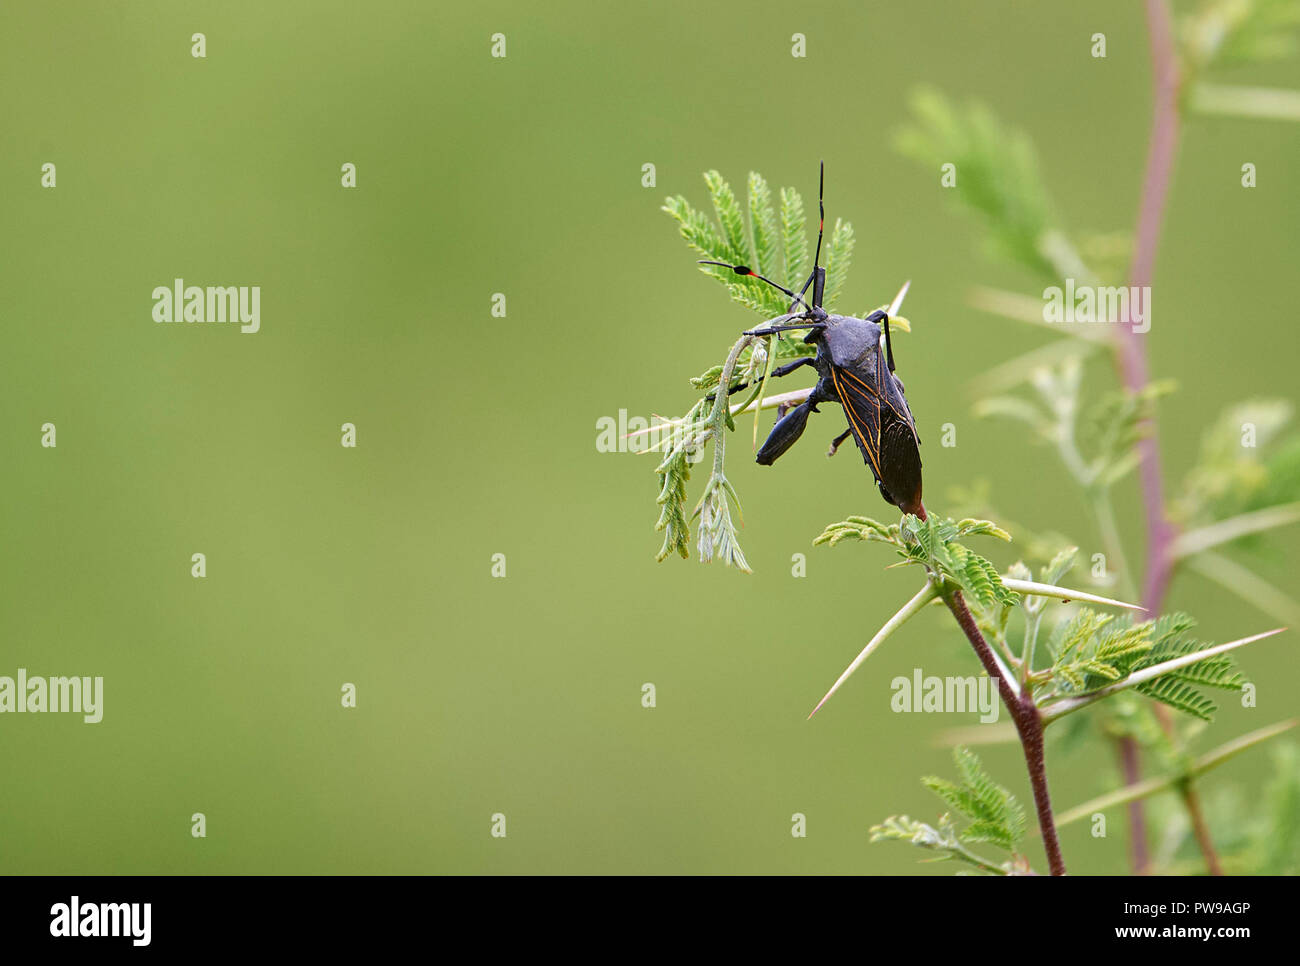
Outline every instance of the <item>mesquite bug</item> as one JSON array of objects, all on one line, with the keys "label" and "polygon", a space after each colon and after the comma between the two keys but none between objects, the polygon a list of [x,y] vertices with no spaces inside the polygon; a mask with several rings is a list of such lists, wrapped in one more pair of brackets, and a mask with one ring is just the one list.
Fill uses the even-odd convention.
[{"label": "mesquite bug", "polygon": [[[818,403],[835,402],[843,406],[850,426],[832,443],[831,454],[851,433],[873,474],[883,499],[904,511],[924,517],[919,439],[901,381],[896,375],[887,311],[876,310],[863,319],[827,313],[821,306],[827,272],[819,264],[824,228],[824,163],[819,186],[819,232],[813,271],[798,294],[744,266],[702,260],[702,264],[718,265],[773,286],[792,299],[788,313],[744,334],[763,337],[791,330],[808,330],[803,341],[816,347],[816,356],[805,356],[774,369],[771,374],[780,378],[808,364],[816,370],[820,378],[805,401],[789,410],[779,419],[755,458],[759,464],[770,465],[787,451],[803,433],[810,413],[819,412]],[[803,298],[812,286],[812,305]],[[900,303],[905,286],[890,311]]]}]

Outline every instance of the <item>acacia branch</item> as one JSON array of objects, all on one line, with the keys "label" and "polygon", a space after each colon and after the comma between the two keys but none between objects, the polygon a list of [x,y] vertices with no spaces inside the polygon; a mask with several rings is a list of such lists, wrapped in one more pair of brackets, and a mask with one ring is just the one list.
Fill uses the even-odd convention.
[{"label": "acacia branch", "polygon": [[[1130,286],[1147,287],[1152,279],[1179,135],[1178,97],[1181,81],[1171,15],[1166,0],[1145,0],[1152,68],[1153,112],[1147,160],[1135,234],[1134,254],[1129,274]],[[1177,534],[1165,506],[1156,419],[1154,413],[1145,420],[1145,430],[1137,445],[1146,534],[1146,557],[1142,602],[1149,612],[1158,612],[1167,590],[1174,563],[1172,550]],[[1131,310],[1117,330],[1116,360],[1124,386],[1135,395],[1148,385],[1149,374],[1144,333],[1136,332]],[[1130,833],[1136,873],[1146,873],[1145,830],[1139,802],[1130,811]],[[1119,738],[1121,758],[1129,764],[1125,778],[1132,781],[1140,774],[1136,739],[1127,735]],[[1157,706],[1157,716],[1167,733],[1171,728],[1170,716]],[[1194,810],[1195,791],[1188,784],[1185,797],[1190,812]],[[1212,867],[1217,863],[1211,848],[1206,861]]]},{"label": "acacia branch", "polygon": [[1209,647],[1143,668],[1116,682],[1083,695],[1066,698],[1047,705],[1043,710],[1043,719],[1047,724],[1121,691],[1153,680],[1161,676],[1229,651],[1281,633],[1286,628],[1277,628],[1262,633]]},{"label": "acacia branch", "polygon": [[[1166,0],[1146,0],[1146,12],[1150,36],[1154,108],[1150,141],[1136,231],[1134,255],[1129,274],[1130,287],[1146,287],[1151,283],[1179,135],[1178,95],[1180,79],[1171,18]],[[1137,444],[1147,539],[1145,584],[1142,601],[1149,612],[1158,612],[1166,591],[1173,564],[1172,544],[1177,535],[1166,511],[1156,422],[1154,415],[1147,419],[1144,434]],[[1136,331],[1131,310],[1117,330],[1117,360],[1124,386],[1133,394],[1141,392],[1150,382],[1144,333]]]},{"label": "acacia branch", "polygon": [[1058,826],[1064,826],[1111,807],[1144,799],[1160,792],[1173,789],[1179,782],[1200,776],[1246,750],[1286,732],[1300,724],[1296,719],[1289,719],[1257,730],[1231,740],[1191,762],[1184,771],[1130,784],[1076,806],[1058,815],[1056,819]]},{"label": "acacia branch", "polygon": [[979,629],[959,590],[948,586],[943,592],[943,599],[966,635],[987,674],[997,682],[1001,698],[1011,716],[1022,745],[1035,802],[1039,826],[1052,875],[1065,875],[1066,871],[1051,807],[1045,762],[1042,719],[1029,687],[1017,692],[1008,676],[1004,675],[991,649]]}]

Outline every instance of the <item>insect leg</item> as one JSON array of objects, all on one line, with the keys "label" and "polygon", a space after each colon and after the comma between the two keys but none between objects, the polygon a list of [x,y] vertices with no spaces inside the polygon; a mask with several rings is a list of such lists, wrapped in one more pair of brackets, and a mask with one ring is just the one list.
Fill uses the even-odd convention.
[{"label": "insect leg", "polygon": [[790,410],[773,428],[767,439],[756,455],[756,462],[762,465],[770,465],[793,445],[803,433],[812,407],[807,401]]},{"label": "insect leg", "polygon": [[875,322],[879,322],[882,327],[884,336],[888,369],[891,373],[895,371],[894,359],[892,353],[892,343],[889,325],[889,318],[888,314],[880,310],[876,310],[868,315],[866,321]]},{"label": "insect leg", "polygon": [[793,408],[776,423],[768,437],[756,456],[756,462],[762,465],[770,465],[793,445],[803,433],[810,413],[817,412],[817,402],[832,401],[831,397],[823,393],[820,381],[805,402]]},{"label": "insect leg", "polygon": [[743,335],[764,336],[780,332],[794,330],[817,330],[826,328],[827,324],[819,321],[785,325],[774,325],[744,332]]},{"label": "insect leg", "polygon": [[771,374],[774,377],[782,377],[796,370],[802,366],[814,364],[814,356],[803,356],[791,362],[778,367],[773,370]]},{"label": "insect leg", "polygon": [[827,455],[829,457],[835,455],[840,445],[851,435],[852,431],[851,426],[831,442]]},{"label": "insect leg", "polygon": [[[814,357],[810,356],[804,356],[790,363],[785,364],[774,369],[771,374],[774,377],[782,377],[804,365],[809,365],[813,363]],[[735,385],[729,390],[729,394],[738,392],[749,387],[751,383],[746,382]],[[707,402],[713,400],[716,394],[711,394],[706,397]]]}]

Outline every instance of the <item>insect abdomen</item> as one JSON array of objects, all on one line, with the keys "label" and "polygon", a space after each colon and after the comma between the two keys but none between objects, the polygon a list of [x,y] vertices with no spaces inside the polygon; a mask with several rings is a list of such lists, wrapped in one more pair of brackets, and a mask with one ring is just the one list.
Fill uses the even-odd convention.
[{"label": "insect abdomen", "polygon": [[883,477],[881,483],[895,504],[906,513],[917,513],[922,504],[922,472],[921,461],[915,433],[910,424],[896,416],[886,408],[882,416],[880,447],[880,463]]}]

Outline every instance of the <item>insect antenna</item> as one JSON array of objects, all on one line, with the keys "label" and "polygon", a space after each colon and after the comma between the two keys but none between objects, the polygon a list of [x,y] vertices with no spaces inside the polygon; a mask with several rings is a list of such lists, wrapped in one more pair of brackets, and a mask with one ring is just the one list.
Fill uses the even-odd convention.
[{"label": "insect antenna", "polygon": [[819,229],[817,245],[815,252],[813,275],[811,280],[815,279],[813,300],[815,305],[820,307],[822,303],[825,278],[825,270],[819,266],[819,261],[824,231],[824,159],[820,162],[819,185]]},{"label": "insect antenna", "polygon": [[[789,289],[743,265],[733,265],[725,262],[709,260],[699,260],[699,264],[713,265],[730,269],[738,275],[755,278],[775,288],[792,299],[790,310],[792,313],[795,305],[801,305],[810,312],[821,307],[823,296],[826,272],[819,264],[824,232],[824,160],[820,163],[819,182],[819,222],[818,239],[814,259],[814,269],[800,291],[796,293]],[[809,285],[813,285],[813,305],[809,306],[803,297],[808,289]]]},{"label": "insect antenna", "polygon": [[807,309],[811,311],[810,307],[799,294],[752,270],[746,266],[740,265],[731,265],[724,262],[708,260],[699,260],[699,264],[713,265],[728,268],[738,275],[755,278],[772,286],[793,299],[795,303],[802,305]]}]

